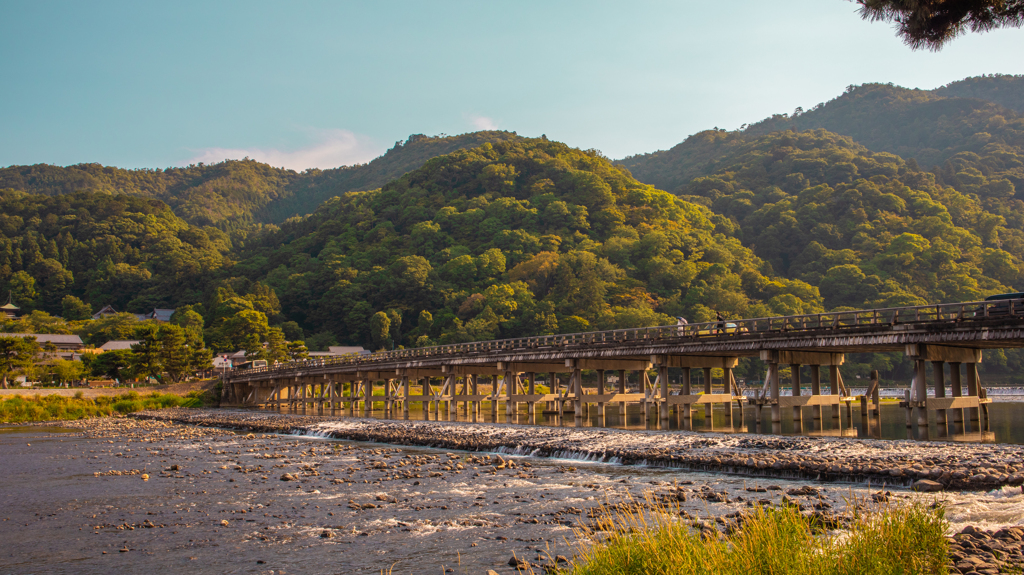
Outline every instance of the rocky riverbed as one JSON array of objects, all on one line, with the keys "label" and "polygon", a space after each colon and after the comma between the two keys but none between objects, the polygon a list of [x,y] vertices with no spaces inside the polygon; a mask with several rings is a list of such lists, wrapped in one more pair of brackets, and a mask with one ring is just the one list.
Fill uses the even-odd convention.
[{"label": "rocky riverbed", "polygon": [[991,490],[1006,486],[1017,487],[1024,484],[1024,446],[999,444],[976,444],[813,437],[664,432],[586,428],[562,428],[457,422],[405,421],[284,415],[268,412],[176,409],[139,413],[137,418],[264,432],[318,435],[332,438],[471,451],[499,452],[540,457],[556,457],[735,474],[754,477],[777,477],[823,481],[865,482],[881,486],[914,486],[924,490]]},{"label": "rocky riverbed", "polygon": [[[916,493],[904,488],[871,486],[865,483],[822,482],[568,459],[573,453],[604,457],[604,444],[645,449],[644,436],[663,443],[673,435],[591,430],[520,428],[507,426],[338,420],[207,410],[182,410],[127,419],[115,418],[63,423],[64,428],[23,426],[0,434],[1,535],[0,572],[103,573],[132,570],[184,570],[197,573],[424,573],[544,572],[572,557],[578,529],[597,526],[609,511],[632,501],[669,501],[694,528],[710,533],[727,530],[751,506],[793,504],[827,522],[841,525],[850,505],[863,507],[895,501],[942,500],[957,531],[969,530],[956,538],[952,566],[960,572],[1000,572],[1024,565],[1014,525],[1024,520],[1024,497],[1018,488],[1005,487],[989,492]],[[506,453],[540,448],[524,436],[547,430],[545,457]],[[727,437],[692,435],[712,443],[690,449],[708,449]],[[566,452],[555,451],[558,433],[564,434]],[[363,440],[331,438],[346,433]],[[826,439],[825,453],[837,447]],[[763,442],[774,438],[746,436]]]}]

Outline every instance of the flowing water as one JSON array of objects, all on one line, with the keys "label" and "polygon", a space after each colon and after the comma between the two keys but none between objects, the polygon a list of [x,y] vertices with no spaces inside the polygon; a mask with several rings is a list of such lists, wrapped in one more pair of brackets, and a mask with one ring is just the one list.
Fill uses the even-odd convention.
[{"label": "flowing water", "polygon": [[[817,421],[812,407],[802,408],[802,426],[794,425],[791,408],[783,408],[781,434],[882,439],[906,439],[1024,444],[1024,398],[1016,396],[998,397],[988,406],[988,421],[982,416],[979,422],[971,423],[969,411],[964,410],[963,425],[955,427],[950,414],[947,429],[939,429],[934,411],[929,414],[930,426],[926,429],[918,429],[915,415],[911,429],[906,426],[906,410],[893,401],[883,401],[879,407],[880,417],[870,413],[867,418],[862,417],[859,404],[855,402],[848,408],[845,404],[840,407],[839,419],[833,418],[829,407],[823,407],[824,416]],[[536,414],[531,416],[525,404],[509,417],[501,404],[497,414],[492,414],[486,402],[475,417],[471,406],[459,404],[454,418],[449,418],[447,406],[442,402],[440,408],[423,410],[420,402],[410,404],[409,420],[425,420],[489,422],[569,427],[576,426],[574,412],[567,410],[561,413],[537,406]],[[744,433],[772,433],[770,408],[764,408],[759,426],[755,406],[745,405],[741,413],[734,403],[731,410],[716,403],[709,418],[703,405],[695,409],[689,422],[673,409],[667,429],[703,432]],[[618,404],[605,407],[603,416],[598,406],[589,405],[581,422],[582,426],[627,429],[659,429],[659,417],[655,407],[647,418],[641,404],[628,404],[623,415]],[[365,416],[361,410],[351,411],[345,408],[319,411],[310,406],[305,412],[301,408],[282,411],[286,413]],[[401,408],[388,415],[379,402],[368,416],[383,419],[403,419]]]}]

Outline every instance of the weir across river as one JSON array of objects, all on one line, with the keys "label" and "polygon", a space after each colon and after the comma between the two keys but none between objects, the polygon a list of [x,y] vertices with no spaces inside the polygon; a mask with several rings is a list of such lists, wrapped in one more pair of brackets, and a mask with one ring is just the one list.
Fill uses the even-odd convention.
[{"label": "weir across river", "polygon": [[[387,415],[409,417],[411,403],[421,403],[424,416],[445,414],[454,420],[461,405],[462,414],[475,420],[485,408],[495,415],[502,405],[507,416],[518,413],[523,403],[532,417],[539,408],[560,414],[570,411],[579,427],[586,411],[595,405],[602,416],[608,408],[624,413],[627,403],[640,403],[648,417],[656,409],[661,428],[666,430],[671,416],[688,422],[694,409],[703,407],[708,417],[714,404],[724,404],[729,415],[746,400],[755,405],[759,423],[763,409],[770,408],[773,433],[780,433],[784,408],[790,408],[796,428],[802,425],[806,406],[816,421],[824,417],[839,419],[842,404],[860,403],[862,416],[877,416],[879,399],[877,376],[863,395],[852,397],[843,381],[841,370],[846,353],[901,351],[915,362],[914,378],[901,406],[906,408],[907,426],[929,427],[928,412],[935,411],[938,425],[985,427],[988,399],[977,369],[985,349],[1024,347],[1024,299],[1005,300],[852,311],[532,337],[395,350],[365,355],[301,361],[225,373],[223,403],[246,406],[370,414],[374,403],[382,403]],[[766,379],[754,398],[743,397],[732,372],[741,357],[757,357],[766,364]],[[780,395],[781,366],[789,366],[793,396]],[[810,367],[810,394],[801,394],[801,366]],[[597,372],[596,386],[584,387],[583,371]],[[669,369],[679,369],[679,386],[669,386]],[[822,380],[822,367],[827,367],[827,380]],[[702,389],[692,384],[697,375]]]}]

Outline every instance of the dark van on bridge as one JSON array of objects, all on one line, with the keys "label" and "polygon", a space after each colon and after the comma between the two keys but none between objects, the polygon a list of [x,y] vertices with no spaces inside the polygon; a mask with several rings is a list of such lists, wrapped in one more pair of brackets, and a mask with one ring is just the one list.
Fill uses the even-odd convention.
[{"label": "dark van on bridge", "polygon": [[[998,316],[1010,314],[1010,300],[1019,300],[1024,299],[1024,293],[1017,292],[1013,293],[998,294],[986,297],[984,301],[989,302],[998,302],[994,305],[986,305],[987,311],[987,316]],[[1022,304],[1018,304],[1013,307],[1016,314],[1022,313]]]}]

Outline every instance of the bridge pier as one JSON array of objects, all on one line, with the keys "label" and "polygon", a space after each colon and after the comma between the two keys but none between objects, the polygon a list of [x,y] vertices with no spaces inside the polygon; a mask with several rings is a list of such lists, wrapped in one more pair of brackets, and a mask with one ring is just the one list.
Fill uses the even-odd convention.
[{"label": "bridge pier", "polygon": [[[951,395],[955,398],[962,397],[961,362],[949,362],[950,370]],[[954,429],[954,433],[964,433],[964,414],[962,408],[951,409],[952,422]]]},{"label": "bridge pier", "polygon": [[[797,398],[801,397],[801,372],[800,374],[801,364],[790,364],[792,385],[792,397]],[[792,409],[792,416],[794,429],[794,433],[803,433],[802,405],[795,403]]]},{"label": "bridge pier", "polygon": [[[691,386],[691,367],[685,366],[681,368],[682,373],[681,377],[682,383],[681,395],[685,397],[692,395]],[[688,403],[684,403],[679,406],[682,410],[683,429],[688,430],[692,429],[692,404]]]},{"label": "bridge pier", "polygon": [[780,394],[779,367],[777,362],[771,362],[768,369],[770,381],[770,396],[771,402],[772,434],[780,434],[782,430],[781,425],[781,407],[779,404]]}]

